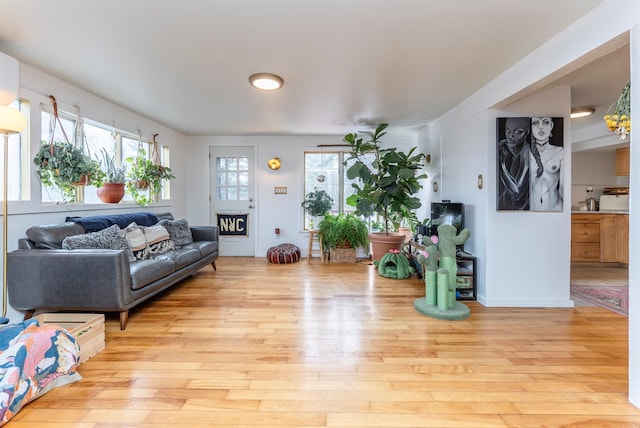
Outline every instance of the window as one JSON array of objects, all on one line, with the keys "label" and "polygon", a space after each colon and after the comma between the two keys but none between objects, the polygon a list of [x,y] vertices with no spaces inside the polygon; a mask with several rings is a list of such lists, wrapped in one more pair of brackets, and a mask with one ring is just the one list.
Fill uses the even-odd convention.
[{"label": "window", "polygon": [[[356,208],[346,204],[346,199],[355,192],[351,185],[352,181],[346,177],[346,171],[347,167],[343,165],[344,160],[349,157],[348,153],[342,152],[305,152],[305,175],[304,196],[314,190],[325,190],[333,200],[333,205],[330,213],[333,214],[354,212]],[[309,229],[311,219],[308,214],[304,213],[304,228]]]},{"label": "window", "polygon": [[[28,158],[29,135],[28,130],[21,133],[8,135],[7,146],[8,153],[7,162],[8,166],[7,171],[7,200],[24,200],[29,198],[29,186],[22,186],[22,183],[29,183],[29,166],[25,164],[22,160]],[[21,100],[16,100],[9,106],[25,114],[28,122],[29,114],[29,105],[27,101]],[[4,135],[0,135],[0,141],[2,145],[0,149],[0,164],[4,164]],[[0,188],[4,189],[4,173],[0,179]],[[27,130],[29,126],[27,121]],[[6,197],[2,194],[2,198]]]},{"label": "window", "polygon": [[249,199],[249,171],[248,167],[249,163],[247,157],[216,157],[217,168],[216,193],[218,200],[231,200],[236,201]]},{"label": "window", "polygon": [[[95,159],[101,161],[103,157],[103,149],[110,155],[115,155],[115,159],[117,163],[122,162],[121,149],[119,134],[115,133],[112,129],[108,129],[105,125],[90,121],[84,121],[83,128],[85,152]],[[85,186],[84,191],[84,203],[89,204],[97,204],[102,203],[98,197],[95,186]],[[125,195],[123,201],[127,200],[131,200],[130,195]]]},{"label": "window", "polygon": [[[162,165],[170,168],[171,163],[170,160],[170,149],[166,146],[162,146],[161,157],[161,161]],[[171,196],[170,187],[170,180],[164,180],[162,188],[162,193],[159,197],[163,200],[169,200]]]},{"label": "window", "polygon": [[[43,106],[41,114],[42,130],[41,141],[49,142],[53,133],[53,141],[67,141],[78,146],[82,146],[85,152],[94,159],[100,162],[103,157],[103,149],[109,154],[114,155],[117,163],[125,162],[126,157],[136,158],[139,145],[145,150],[148,158],[152,158],[152,144],[147,141],[141,141],[139,137],[125,131],[114,130],[113,127],[87,119],[78,118],[69,113],[58,111],[61,125],[52,121],[53,113]],[[94,186],[85,186],[78,189],[77,201],[89,204],[102,204],[98,197]],[[64,197],[55,189],[42,186],[42,201],[46,203],[64,203]],[[162,165],[169,166],[170,152],[169,147],[161,146],[160,160]],[[170,199],[169,184],[167,181],[163,186],[163,192],[158,196],[162,199]],[[131,195],[127,192],[123,200],[125,202],[133,202]]]}]

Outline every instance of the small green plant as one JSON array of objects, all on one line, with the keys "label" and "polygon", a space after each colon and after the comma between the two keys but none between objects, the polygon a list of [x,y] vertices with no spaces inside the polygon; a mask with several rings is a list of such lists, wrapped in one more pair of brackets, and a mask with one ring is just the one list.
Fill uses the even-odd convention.
[{"label": "small green plant", "polygon": [[[171,168],[156,163],[147,157],[147,154],[144,148],[139,148],[135,157],[129,157],[125,159],[129,167],[127,175],[128,179],[126,185],[127,190],[131,195],[136,203],[142,206],[148,206],[153,200],[153,195],[161,193],[163,180],[170,180],[175,178]],[[148,188],[151,194],[147,191]]]},{"label": "small green plant", "polygon": [[127,168],[126,164],[117,165],[113,156],[109,155],[109,153],[103,148],[101,152],[102,156],[100,163],[105,176],[104,181],[106,183],[125,183],[126,174]]},{"label": "small green plant", "polygon": [[330,210],[333,204],[333,200],[325,190],[315,188],[313,191],[308,193],[303,201],[302,206],[307,214],[313,217],[323,216],[327,214]]},{"label": "small green plant", "polygon": [[318,225],[320,233],[322,234],[323,244],[325,248],[352,247],[356,248],[360,246],[367,247],[369,242],[368,237],[368,229],[366,223],[355,215],[341,213],[337,215],[327,214],[323,220]]},{"label": "small green plant", "polygon": [[80,148],[68,143],[59,141],[48,143],[44,141],[33,161],[37,168],[37,175],[43,185],[58,189],[65,200],[71,202],[75,201],[77,185],[89,185],[100,186],[104,175],[98,162],[87,155]]}]

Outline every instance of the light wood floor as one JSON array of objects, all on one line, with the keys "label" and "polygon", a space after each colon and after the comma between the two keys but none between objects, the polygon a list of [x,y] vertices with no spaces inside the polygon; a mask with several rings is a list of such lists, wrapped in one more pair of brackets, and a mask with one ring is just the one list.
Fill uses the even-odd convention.
[{"label": "light wood floor", "polygon": [[119,331],[117,317],[108,315],[106,349],[79,367],[84,380],[53,391],[25,407],[7,427],[111,427],[115,426],[178,427],[211,426],[244,427],[535,427],[550,426],[597,427],[640,427],[640,410],[627,402],[627,318],[597,307],[538,309],[485,308],[472,301],[470,318],[463,321],[443,321],[426,317],[413,310],[413,300],[423,294],[423,285],[416,279],[398,281],[382,278],[369,265],[321,265],[318,260],[287,265],[270,265],[262,258],[220,258],[217,273],[208,268],[137,309],[132,309],[126,331]]}]

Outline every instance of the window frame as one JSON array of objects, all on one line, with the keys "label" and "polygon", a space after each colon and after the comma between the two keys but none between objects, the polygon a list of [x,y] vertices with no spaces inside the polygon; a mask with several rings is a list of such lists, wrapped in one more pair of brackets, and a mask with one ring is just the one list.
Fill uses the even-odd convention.
[{"label": "window frame", "polygon": [[[153,149],[153,140],[140,138],[140,133],[136,134],[125,130],[121,130],[107,124],[63,110],[58,109],[58,115],[62,120],[73,122],[73,133],[67,132],[67,136],[71,139],[70,143],[83,148],[92,158],[99,161],[101,157],[100,153],[102,148],[106,149],[115,159],[118,164],[122,164],[129,155],[125,150],[123,139],[133,140],[139,144],[143,144],[148,157],[151,158]],[[50,194],[44,186],[40,185],[41,190],[40,203],[44,205],[54,206],[62,204],[76,206],[96,206],[109,205],[102,202],[96,197],[88,201],[86,196],[95,186],[85,186],[79,187],[76,201],[72,203],[66,203],[61,199],[43,199],[44,194]],[[86,127],[94,127],[109,132],[114,143],[100,144],[96,147],[91,148],[86,141]],[[153,196],[153,203],[170,202],[170,180],[165,180],[162,184],[162,191],[158,194]],[[170,145],[158,145],[161,165],[167,166],[170,158]],[[44,121],[44,114],[53,116],[53,108],[41,102],[40,107],[40,123]],[[125,205],[135,204],[135,201],[127,191],[121,203]],[[27,171],[29,180],[31,176],[31,166],[30,157],[28,153],[23,160],[28,166]],[[41,145],[45,133],[41,129]],[[51,133],[48,129],[47,135]],[[48,142],[48,135],[45,142]],[[88,151],[85,147],[89,147]]]}]

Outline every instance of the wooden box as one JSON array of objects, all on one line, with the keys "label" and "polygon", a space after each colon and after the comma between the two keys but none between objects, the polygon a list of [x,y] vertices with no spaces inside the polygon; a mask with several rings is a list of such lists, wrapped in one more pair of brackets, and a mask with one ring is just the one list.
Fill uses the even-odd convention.
[{"label": "wooden box", "polygon": [[35,317],[42,324],[51,324],[59,326],[67,330],[76,340],[80,349],[80,364],[96,354],[105,348],[105,319],[104,314],[64,313],[43,313]]}]

